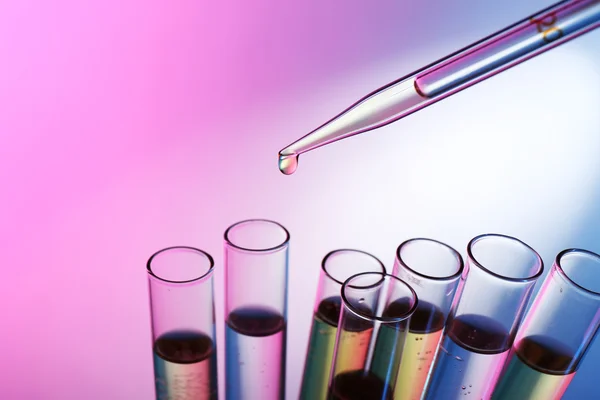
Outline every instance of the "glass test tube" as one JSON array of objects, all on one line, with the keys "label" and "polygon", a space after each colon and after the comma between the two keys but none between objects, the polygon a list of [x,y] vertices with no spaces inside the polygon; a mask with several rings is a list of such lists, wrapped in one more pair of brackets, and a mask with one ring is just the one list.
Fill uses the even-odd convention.
[{"label": "glass test tube", "polygon": [[362,251],[350,249],[340,249],[329,253],[323,258],[317,292],[309,343],[307,351],[300,394],[300,400],[323,400],[327,398],[328,384],[333,355],[341,305],[341,288],[343,283],[352,276],[362,272],[373,272],[386,273],[385,267],[382,262],[371,254]]},{"label": "glass test tube", "polygon": [[494,399],[560,399],[572,380],[592,340],[597,333],[600,323],[600,256],[585,250],[575,249],[567,249],[558,254],[552,268],[517,334],[508,363],[492,397]]},{"label": "glass test tube", "polygon": [[393,275],[409,283],[416,293],[419,299],[417,309],[410,319],[409,330],[407,334],[394,394],[394,400],[420,400],[423,391],[437,351],[450,308],[452,304],[464,265],[461,255],[454,248],[435,240],[424,238],[415,238],[403,242],[397,249]]},{"label": "glass test tube", "polygon": [[225,233],[225,273],[226,289],[225,300],[226,330],[226,395],[228,399],[242,400],[267,399],[283,399],[285,394],[286,331],[287,319],[287,289],[289,233],[283,226],[273,221],[254,219],[239,222],[229,227]]},{"label": "glass test tube", "polygon": [[406,283],[396,277],[382,273],[367,272],[355,275],[344,282],[341,292],[343,306],[341,310],[337,333],[328,394],[329,400],[393,399],[394,388],[405,338],[410,318],[417,306],[418,300],[415,291]]},{"label": "glass test tube", "polygon": [[439,349],[424,396],[425,399],[442,399],[449,400],[463,398],[489,399],[508,354],[536,281],[543,272],[543,263],[536,251],[518,239],[502,235],[488,234],[475,237],[467,245],[468,261],[450,313]]},{"label": "glass test tube", "polygon": [[199,249],[181,246],[163,249],[151,256],[147,263],[149,287],[156,399],[190,398],[207,400],[218,399],[216,337],[215,333],[213,291],[213,260],[211,256]]}]

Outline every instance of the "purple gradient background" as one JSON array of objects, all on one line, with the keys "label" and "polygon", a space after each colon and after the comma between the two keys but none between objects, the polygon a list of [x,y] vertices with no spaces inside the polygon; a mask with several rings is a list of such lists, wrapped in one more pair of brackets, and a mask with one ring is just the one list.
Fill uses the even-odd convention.
[{"label": "purple gradient background", "polygon": [[[463,253],[468,240],[479,233],[498,232],[515,235],[538,249],[549,267],[556,252],[575,245],[600,252],[600,113],[600,31],[593,32],[388,127],[304,155],[296,175],[285,177],[276,169],[276,151],[317,126],[367,92],[547,6],[551,1],[334,1],[288,1],[264,0],[230,2],[129,0],[99,2],[12,0],[0,2],[0,176],[3,190],[0,211],[0,241],[2,248],[0,374],[2,399],[151,399],[154,394],[145,260],[155,251],[174,244],[202,247],[216,258],[216,287],[222,288],[222,233],[230,223],[252,217],[272,218],[284,224],[292,234],[291,247],[287,397],[296,399],[321,258],[332,249],[350,246],[374,253],[391,268],[396,245],[410,237],[427,236],[448,242]],[[564,399],[587,398],[597,389],[596,372],[600,365],[600,346],[596,341]],[[216,300],[218,321],[223,321],[221,292]],[[218,324],[219,347],[223,351],[223,323]]]}]

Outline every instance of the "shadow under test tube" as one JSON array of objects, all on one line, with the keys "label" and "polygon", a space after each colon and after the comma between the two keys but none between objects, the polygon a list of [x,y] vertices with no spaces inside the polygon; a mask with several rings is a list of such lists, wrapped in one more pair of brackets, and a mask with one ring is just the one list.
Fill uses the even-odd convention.
[{"label": "shadow under test tube", "polygon": [[147,264],[148,273],[153,345],[156,399],[192,398],[205,400],[218,398],[216,337],[214,319],[213,280],[212,276],[214,263],[212,257],[201,250],[189,247],[171,247],[159,251],[150,257]]},{"label": "shadow under test tube", "polygon": [[343,306],[341,310],[329,386],[328,399],[333,400],[392,400],[394,388],[405,338],[410,318],[417,306],[418,301],[416,293],[409,285],[398,278],[388,274],[368,272],[355,275],[344,282],[341,292]]},{"label": "shadow under test tube", "polygon": [[518,333],[505,369],[492,398],[509,400],[516,399],[560,399],[572,380],[591,342],[597,333],[600,323],[600,256],[585,250],[575,249],[567,249],[558,254],[553,266],[524,321]]},{"label": "shadow under test tube", "polygon": [[[332,362],[341,305],[341,288],[344,281],[354,275],[364,272],[373,272],[386,273],[385,267],[380,260],[368,253],[362,251],[350,249],[339,249],[326,254],[322,262],[309,343],[307,350],[300,396],[300,400],[323,400],[327,398],[328,381]],[[361,341],[361,333],[357,332],[352,338],[357,341]],[[345,362],[350,365],[351,360]]]},{"label": "shadow under test tube", "polygon": [[419,299],[418,306],[411,318],[403,352],[394,395],[394,400],[419,400],[421,396],[435,358],[444,327],[464,266],[462,257],[456,250],[445,244],[435,240],[423,238],[415,238],[404,242],[397,248],[393,274],[411,285]]},{"label": "shadow under test tube", "polygon": [[519,240],[508,236],[493,234],[477,236],[467,245],[468,261],[451,310],[443,337],[425,393],[424,398],[433,400],[442,399],[447,400],[463,398],[489,399],[500,374],[536,282],[543,271],[543,263],[537,252]]},{"label": "shadow under test tube", "polygon": [[238,222],[227,229],[225,233],[225,275],[226,289],[225,310],[226,316],[226,395],[228,399],[263,399],[268,400],[283,399],[285,394],[285,384],[288,254],[290,235],[284,227],[273,221],[256,219]]}]

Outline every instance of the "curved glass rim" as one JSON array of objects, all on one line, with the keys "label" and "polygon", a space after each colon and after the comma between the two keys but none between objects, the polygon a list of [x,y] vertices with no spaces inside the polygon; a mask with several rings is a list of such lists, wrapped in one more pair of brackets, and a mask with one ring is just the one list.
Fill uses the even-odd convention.
[{"label": "curved glass rim", "polygon": [[[530,246],[521,240],[511,236],[500,234],[489,233],[491,234],[485,234],[479,235],[470,240],[467,246],[467,251],[470,262],[471,261],[481,270],[493,276],[506,281],[513,282],[519,282],[523,283],[535,280],[542,275],[544,268],[543,260],[537,252]],[[521,278],[513,278],[496,273],[490,270],[479,263],[472,253],[471,248],[477,241],[489,237],[503,238],[518,242],[534,253],[538,261],[539,267],[537,272],[529,277]]]},{"label": "curved glass rim", "polygon": [[[411,317],[417,308],[418,304],[418,298],[417,294],[411,286],[401,279],[391,274],[374,272],[363,272],[352,276],[347,279],[342,286],[341,293],[341,297],[344,305],[346,305],[351,312],[363,319],[370,321],[376,321],[384,323],[395,323],[403,321]],[[348,301],[345,290],[348,286],[353,287],[350,283],[352,280],[365,275],[378,275],[382,278],[374,284],[366,286],[358,286],[361,288],[367,289],[375,286],[388,277],[399,282],[409,289],[414,299],[414,303],[409,310],[399,317],[381,317],[374,315],[365,313],[353,306],[353,304]]]},{"label": "curved glass rim", "polygon": [[[257,219],[248,219],[237,222],[228,227],[224,233],[224,239],[227,244],[234,248],[244,251],[259,253],[262,252],[269,252],[280,249],[286,246],[290,239],[290,235],[287,229],[281,224],[273,220],[256,218]],[[255,222],[264,222],[275,225],[282,229],[285,234],[285,238],[281,244],[267,248],[248,248],[241,246],[237,245],[230,240],[228,236],[230,231],[235,228],[242,224],[251,223]]]},{"label": "curved glass rim", "polygon": [[[194,247],[186,246],[172,246],[159,250],[150,256],[147,262],[147,272],[153,277],[163,282],[178,284],[182,284],[194,282],[203,280],[213,273],[214,267],[214,260],[212,256],[206,252],[200,249]],[[192,279],[186,280],[171,280],[163,278],[157,275],[152,269],[152,262],[156,256],[169,251],[174,250],[183,250],[190,250],[206,257],[209,262],[209,266],[207,271],[203,274],[198,277]]]},{"label": "curved glass rim", "polygon": [[[398,247],[396,251],[396,258],[399,263],[404,267],[414,274],[427,279],[438,281],[450,281],[460,277],[464,269],[464,261],[461,255],[457,250],[450,246],[440,241],[433,239],[425,238],[419,237],[421,238],[415,238],[409,239],[401,243]],[[459,267],[455,273],[451,275],[439,277],[432,276],[421,273],[410,267],[402,258],[400,254],[401,250],[404,246],[416,241],[425,241],[435,243],[443,246],[447,248],[452,253],[457,257],[459,263]]]},{"label": "curved glass rim", "polygon": [[560,274],[566,278],[568,282],[572,284],[578,289],[580,289],[585,292],[594,296],[600,296],[600,292],[597,292],[582,286],[569,277],[569,276],[564,270],[560,262],[562,257],[570,253],[579,253],[587,255],[597,259],[600,266],[600,255],[588,250],[576,248],[570,248],[562,251],[556,256],[555,261],[555,265]]},{"label": "curved glass rim", "polygon": [[[343,285],[345,281],[340,281],[332,276],[329,272],[326,267],[327,261],[330,257],[338,253],[347,252],[357,253],[371,257],[375,261],[381,266],[383,273],[387,273],[385,266],[381,260],[375,256],[365,251],[354,249],[346,248],[341,249],[337,249],[330,252],[326,254],[321,263],[321,268],[325,275],[331,279],[338,284]],[[350,277],[357,275],[358,274],[354,274]]]}]

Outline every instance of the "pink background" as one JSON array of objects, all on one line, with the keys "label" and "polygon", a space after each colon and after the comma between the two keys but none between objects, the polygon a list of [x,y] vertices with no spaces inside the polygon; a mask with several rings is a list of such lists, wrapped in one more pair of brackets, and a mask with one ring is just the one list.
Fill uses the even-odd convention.
[{"label": "pink background", "polygon": [[[377,254],[391,270],[395,247],[409,237],[426,236],[445,241],[464,253],[467,240],[480,233],[497,232],[517,236],[538,250],[549,267],[556,253],[566,247],[583,247],[600,253],[600,55],[598,30],[381,130],[352,138],[303,156],[297,174],[287,177],[277,171],[276,152],[374,89],[548,5],[550,1],[333,1],[140,1],[10,0],[0,2],[0,241],[2,248],[0,397],[7,399],[148,399],[154,396],[145,261],[155,250],[172,245],[190,245],[204,249],[216,258],[217,316],[222,321],[222,234],[229,224],[251,217],[275,218],[291,231],[289,330],[287,393],[290,400],[297,396],[321,257],[334,248],[353,247]],[[567,392],[568,400],[588,396],[596,389],[595,372],[600,365],[600,345],[595,344]]]}]

